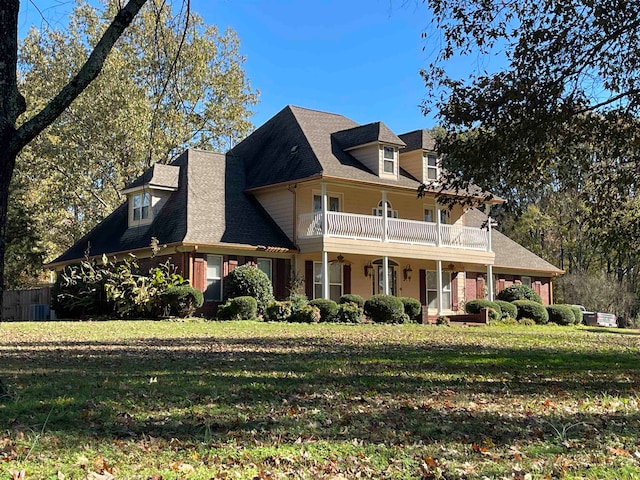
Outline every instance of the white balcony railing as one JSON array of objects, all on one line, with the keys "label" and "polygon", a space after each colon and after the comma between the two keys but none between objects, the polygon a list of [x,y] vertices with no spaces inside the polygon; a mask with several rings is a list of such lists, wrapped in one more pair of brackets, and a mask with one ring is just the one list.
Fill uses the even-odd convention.
[{"label": "white balcony railing", "polygon": [[[387,241],[397,243],[438,246],[488,251],[488,230],[472,227],[440,224],[439,229],[437,223],[391,218],[387,219],[386,236],[384,229],[384,217],[338,212],[327,212],[327,225],[326,236],[366,240]],[[298,238],[308,238],[319,237],[323,235],[322,212],[299,214],[298,223]]]}]

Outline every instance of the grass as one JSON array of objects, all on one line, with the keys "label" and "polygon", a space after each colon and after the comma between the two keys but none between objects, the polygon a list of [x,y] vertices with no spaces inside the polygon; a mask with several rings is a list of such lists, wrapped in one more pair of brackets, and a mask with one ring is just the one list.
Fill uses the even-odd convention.
[{"label": "grass", "polygon": [[640,479],[640,331],[563,327],[488,327],[468,329],[411,325],[299,325],[250,322],[131,322],[37,323],[5,323],[0,326],[0,375],[10,396],[0,399],[0,480],[24,470],[28,479],[174,479],[382,478],[405,479],[501,478]]}]

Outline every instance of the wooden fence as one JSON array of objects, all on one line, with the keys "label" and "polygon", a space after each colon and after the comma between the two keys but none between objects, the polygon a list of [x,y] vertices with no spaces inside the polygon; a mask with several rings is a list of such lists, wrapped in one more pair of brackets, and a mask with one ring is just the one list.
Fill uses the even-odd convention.
[{"label": "wooden fence", "polygon": [[50,319],[50,286],[41,288],[24,290],[11,290],[3,292],[2,321],[23,321],[46,320]]}]

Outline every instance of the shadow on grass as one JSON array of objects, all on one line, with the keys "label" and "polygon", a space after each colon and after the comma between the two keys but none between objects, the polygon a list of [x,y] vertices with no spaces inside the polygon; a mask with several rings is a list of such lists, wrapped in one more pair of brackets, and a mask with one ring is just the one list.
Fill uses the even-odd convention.
[{"label": "shadow on grass", "polygon": [[[324,338],[267,337],[232,339],[206,338],[147,338],[124,342],[24,342],[0,353],[1,370],[14,396],[0,405],[0,424],[15,430],[39,429],[47,418],[47,430],[97,438],[141,438],[145,435],[168,440],[223,442],[232,437],[246,442],[307,439],[346,440],[359,439],[370,443],[402,443],[458,439],[475,441],[488,436],[498,445],[564,436],[595,444],[603,435],[636,436],[640,428],[639,412],[602,414],[555,410],[552,403],[543,403],[544,398],[594,397],[601,394],[638,397],[637,352],[627,351],[571,351],[561,348],[504,348],[446,344],[437,341],[417,343],[352,344]],[[481,401],[483,408],[472,407]]]}]

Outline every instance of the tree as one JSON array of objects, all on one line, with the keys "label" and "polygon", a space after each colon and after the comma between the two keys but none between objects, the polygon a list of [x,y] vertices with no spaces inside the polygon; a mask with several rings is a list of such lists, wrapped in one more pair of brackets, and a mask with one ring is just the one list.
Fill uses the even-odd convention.
[{"label": "tree", "polygon": [[[14,170],[18,154],[63,112],[90,84],[100,72],[109,52],[147,0],[130,0],[125,4],[119,2],[112,20],[73,77],[59,90],[57,94],[28,119],[21,119],[27,108],[25,100],[18,87],[17,63],[18,59],[18,15],[20,4],[19,0],[7,0],[0,3],[0,292],[4,291],[4,267],[6,251],[8,204],[10,183]],[[2,297],[0,293],[0,312],[2,305]]]},{"label": "tree", "polygon": [[[438,137],[437,148],[445,155],[446,179],[439,187],[460,189],[474,183],[507,199],[506,211],[519,217],[534,202],[540,207],[543,215],[552,214],[543,202],[570,213],[563,201],[576,198],[581,215],[588,212],[578,229],[568,217],[557,223],[556,241],[577,240],[574,261],[586,265],[579,249],[590,244],[606,265],[602,268],[621,282],[626,274],[637,279],[640,219],[637,214],[640,131],[640,6],[637,2],[595,2],[588,0],[561,2],[553,0],[493,0],[478,2],[459,0],[426,0],[433,13],[433,25],[426,35],[430,45],[439,45],[433,62],[421,72],[429,90],[423,107],[426,111],[436,107],[444,132]],[[471,56],[474,65],[489,65],[489,71],[479,68],[467,78],[454,78],[449,72],[450,60]],[[589,242],[571,236],[588,232]]]},{"label": "tree", "polygon": [[[153,161],[167,162],[187,147],[215,150],[224,149],[251,129],[249,107],[256,103],[256,93],[251,90],[243,70],[238,38],[231,29],[220,34],[215,26],[207,26],[198,15],[191,12],[184,27],[185,15],[176,16],[164,4],[151,2],[141,11],[113,48],[100,74],[59,118],[31,143],[19,156],[16,168],[21,177],[27,179],[25,187],[38,213],[37,234],[49,260],[61,253],[113,210],[123,200],[119,191]],[[21,45],[19,64],[21,75],[20,87],[29,105],[26,115],[48,101],[50,94],[64,84],[90,45],[94,43],[114,13],[112,4],[99,9],[79,0],[66,30],[31,30]]]}]

